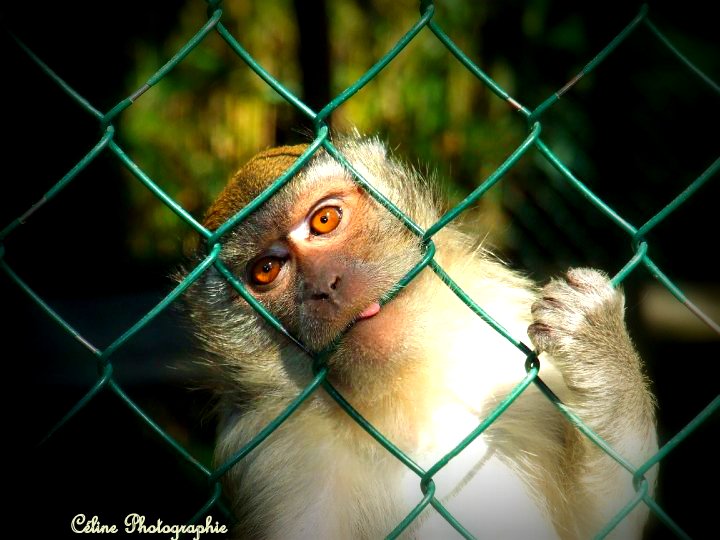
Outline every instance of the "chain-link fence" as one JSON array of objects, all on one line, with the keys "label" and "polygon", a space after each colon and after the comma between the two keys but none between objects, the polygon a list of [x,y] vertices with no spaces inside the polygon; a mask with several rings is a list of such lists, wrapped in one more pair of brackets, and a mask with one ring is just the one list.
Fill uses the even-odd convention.
[{"label": "chain-link fence", "polygon": [[[7,278],[25,292],[44,313],[79,344],[97,365],[98,373],[93,385],[69,408],[57,411],[58,421],[46,435],[47,445],[87,408],[103,408],[102,396],[112,395],[127,407],[197,475],[207,481],[207,499],[186,517],[189,523],[201,522],[209,514],[224,514],[228,523],[232,518],[222,502],[220,481],[224,474],[263,442],[282,422],[292,422],[293,412],[316,391],[322,389],[391,454],[417,475],[419,504],[388,536],[397,537],[428,505],[438,512],[462,535],[470,536],[434,495],[433,476],[485,430],[530,384],[538,387],[572,423],[633,475],[638,494],[597,534],[603,538],[638,505],[647,505],[664,529],[680,537],[688,536],[674,518],[650,496],[643,474],[669,454],[719,409],[720,397],[710,400],[686,427],[669,438],[649,461],[636,469],[596,435],[554,396],[538,375],[538,363],[530,347],[508,333],[455,284],[453,280],[433,258],[435,234],[466,211],[502,180],[524,155],[534,153],[559,173],[567,187],[581,194],[587,206],[601,212],[608,226],[620,230],[633,245],[633,254],[611,280],[617,286],[632,274],[645,269],[681,303],[716,333],[720,333],[718,325],[690,300],[649,254],[648,234],[690,200],[720,170],[720,158],[709,164],[688,164],[697,170],[697,177],[662,208],[654,208],[652,218],[635,225],[592,192],[542,139],[543,117],[583,76],[590,74],[612,53],[621,50],[626,39],[635,32],[645,31],[675,55],[679,66],[720,95],[720,88],[679,51],[653,23],[645,6],[573,79],[533,109],[525,106],[487,75],[446,33],[434,17],[436,8],[432,1],[421,1],[418,20],[375,65],[318,111],[312,109],[260,65],[242,45],[242,36],[234,36],[223,23],[223,2],[210,1],[207,22],[199,23],[197,33],[131,95],[103,111],[86,99],[18,39],[17,44],[51,81],[101,126],[101,134],[93,145],[45,195],[0,231],[0,264]],[[209,467],[207,456],[199,457],[130,396],[116,374],[118,352],[132,345],[132,340],[175,302],[193,282],[212,266],[222,273],[242,297],[283,334],[303,348],[262,305],[258,303],[220,259],[225,235],[267,201],[303,167],[319,149],[324,149],[352,173],[357,183],[422,240],[425,255],[398,285],[405,285],[427,266],[473,311],[517,348],[519,361],[526,359],[527,375],[499,406],[443,460],[427,470],[422,469],[357,412],[328,381],[324,359],[330,350],[313,356],[315,378],[281,414],[229,460],[216,468]],[[475,78],[527,122],[527,137],[477,188],[427,230],[423,230],[358,174],[332,143],[327,119],[390,64],[421,33],[431,33]],[[270,87],[314,125],[314,140],[293,166],[257,198],[216,230],[207,230],[136,163],[119,141],[117,123],[123,112],[144,96],[214,32]],[[109,346],[99,347],[59,309],[31,287],[10,263],[12,251],[5,248],[21,226],[52,204],[61,207],[78,175],[102,156],[111,156],[173,213],[205,240],[208,249],[205,259],[160,302],[112,338]],[[97,204],[113,204],[110,199]]]}]

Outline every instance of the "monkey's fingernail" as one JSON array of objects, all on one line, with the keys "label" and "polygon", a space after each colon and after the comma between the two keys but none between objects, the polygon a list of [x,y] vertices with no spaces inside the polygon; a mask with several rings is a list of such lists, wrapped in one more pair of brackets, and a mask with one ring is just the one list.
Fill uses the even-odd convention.
[{"label": "monkey's fingernail", "polygon": [[577,272],[570,271],[566,274],[565,279],[568,285],[574,289],[580,291],[588,291],[592,289],[591,285],[587,281],[583,280]]},{"label": "monkey's fingernail", "polygon": [[358,320],[366,319],[374,316],[379,312],[381,308],[379,302],[373,302],[358,315]]}]

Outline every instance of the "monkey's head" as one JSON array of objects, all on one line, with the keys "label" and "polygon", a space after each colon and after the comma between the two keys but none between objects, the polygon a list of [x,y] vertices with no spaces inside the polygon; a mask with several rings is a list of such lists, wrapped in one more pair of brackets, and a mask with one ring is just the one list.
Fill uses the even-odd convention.
[{"label": "monkey's head", "polygon": [[[314,354],[323,350],[350,326],[328,360],[331,380],[350,390],[392,376],[398,366],[413,356],[411,333],[422,332],[422,300],[404,290],[381,308],[379,301],[422,257],[419,238],[354,182],[351,174],[325,152],[321,150],[291,181],[222,239],[221,259],[250,293]],[[292,379],[305,379],[311,362],[297,347],[266,323],[216,270],[212,267],[189,292],[190,311],[203,346],[220,359],[215,365],[246,391],[254,385],[277,390]],[[337,146],[361,175],[423,227],[438,219],[431,195],[412,171],[388,157],[385,147],[377,141],[353,138],[337,142]],[[213,231],[234,215],[293,164],[307,146],[274,147],[255,156],[236,173],[206,213],[204,225]]]}]

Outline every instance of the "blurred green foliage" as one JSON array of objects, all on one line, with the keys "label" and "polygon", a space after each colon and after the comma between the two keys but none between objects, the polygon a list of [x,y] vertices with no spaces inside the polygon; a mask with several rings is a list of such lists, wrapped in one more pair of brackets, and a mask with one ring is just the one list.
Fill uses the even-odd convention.
[{"label": "blurred green foliage", "polygon": [[[171,75],[129,109],[122,119],[122,134],[132,149],[133,157],[181,204],[191,212],[199,215],[224,184],[233,168],[256,151],[274,143],[278,100],[272,91],[249,70],[238,64],[238,58],[217,35],[212,33]],[[292,88],[297,89],[298,67],[295,57],[297,38],[288,1],[280,2],[227,2],[223,23],[236,35],[240,35],[263,65]],[[187,241],[187,227],[165,211],[144,188],[134,183],[131,190],[132,206],[138,210],[131,226],[129,242],[135,255],[145,257],[164,257],[177,252],[177,242]],[[176,30],[162,43],[140,40],[134,43],[132,54],[136,68],[128,74],[128,88],[138,88],[146,80],[197,31],[199,22],[204,21],[206,5],[202,2],[190,1],[181,9]]]},{"label": "blurred green foliage", "polygon": [[[212,35],[167,78],[123,114],[121,132],[137,162],[189,211],[200,215],[236,167],[260,150],[286,140],[307,141],[311,127],[251,72],[217,36]],[[452,203],[458,201],[464,192],[490,173],[525,135],[525,126],[463,68],[427,30],[374,80],[333,114],[332,127],[341,132],[355,127],[366,134],[380,133],[397,150],[421,167],[440,169],[440,179]],[[328,26],[329,50],[316,52],[329,55],[331,97],[353,83],[402,36],[418,18],[418,6],[414,0],[358,2],[354,0],[340,0],[327,3],[327,16],[316,22]],[[223,22],[262,66],[286,86],[303,97],[300,70],[314,70],[314,65],[299,65],[299,27],[291,1],[254,2],[242,1],[225,3]],[[132,184],[132,206],[137,209],[130,231],[130,242],[135,256],[163,257],[177,252],[177,242],[190,243],[186,228],[165,211],[141,186]],[[202,2],[190,1],[184,6],[176,29],[162,44],[139,40],[134,46],[135,70],[128,75],[128,89],[137,88],[195,32],[204,15]],[[442,24],[471,56],[480,59],[481,40],[476,39],[487,19],[487,6],[481,3],[450,2],[442,6]],[[489,66],[489,74],[512,93],[515,85],[514,71],[502,58]],[[535,10],[529,7],[525,19],[536,20]],[[301,9],[311,9],[317,2],[301,3]]]},{"label": "blurred green foliage", "polygon": [[[586,76],[543,116],[543,138],[577,176],[629,219],[640,224],[697,176],[713,160],[714,143],[693,129],[699,103],[710,95],[642,26],[595,71]],[[313,125],[260,80],[214,32],[171,74],[122,114],[120,132],[134,159],[189,211],[199,217],[236,168],[258,151],[277,144],[309,141]],[[424,171],[437,172],[437,184],[453,205],[495,170],[523,139],[528,131],[523,119],[458,63],[427,28],[374,79],[330,116],[331,127],[340,132],[356,127],[361,133],[381,135],[396,152]],[[249,53],[273,76],[317,111],[366,72],[420,17],[416,0],[249,1],[224,2],[223,22]],[[531,110],[563,86],[636,15],[641,4],[630,2],[580,6],[565,0],[510,1],[501,3],[451,0],[437,2],[435,20],[493,80]],[[607,231],[607,221],[586,209],[579,195],[568,188],[545,160],[531,152],[462,219],[521,265],[544,272],[570,264],[590,264],[618,271],[631,252],[616,249],[622,235]],[[130,182],[131,205],[136,216],[129,225],[129,244],[134,257],[170,260],[193,245],[193,234],[137,183]],[[160,43],[157,37],[133,41],[134,68],[127,75],[128,93],[138,87],[194,34],[205,17],[205,3],[189,0],[181,6],[175,27]],[[719,66],[700,14],[689,11],[677,21],[696,33],[666,31],[711,75]],[[670,156],[676,152],[694,166],[684,167]]]}]

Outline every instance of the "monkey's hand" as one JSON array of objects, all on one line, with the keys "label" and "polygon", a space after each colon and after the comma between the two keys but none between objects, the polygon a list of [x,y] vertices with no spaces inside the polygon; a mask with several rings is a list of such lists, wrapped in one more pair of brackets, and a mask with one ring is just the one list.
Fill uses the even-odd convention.
[{"label": "monkey's hand", "polygon": [[560,369],[570,389],[584,393],[598,391],[604,395],[641,378],[639,359],[631,342],[624,323],[624,297],[621,291],[613,287],[606,275],[593,269],[578,268],[569,270],[563,279],[555,279],[543,288],[538,299],[531,308],[534,322],[528,327],[528,335],[538,353],[544,352],[550,355],[554,364]]}]

